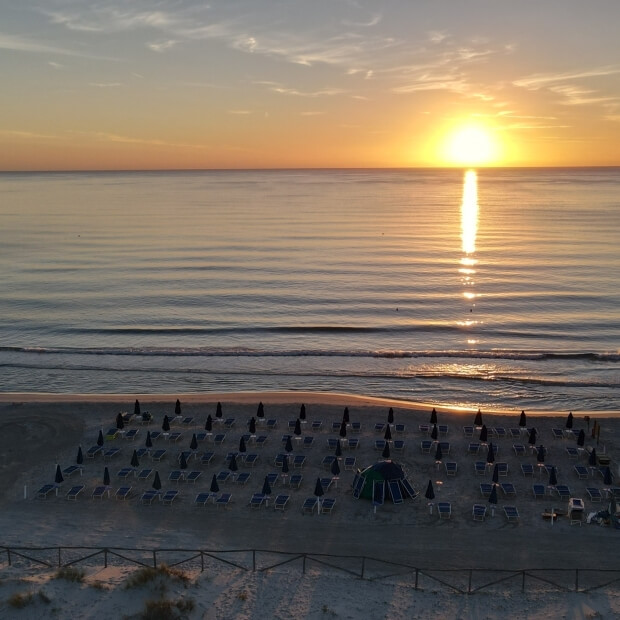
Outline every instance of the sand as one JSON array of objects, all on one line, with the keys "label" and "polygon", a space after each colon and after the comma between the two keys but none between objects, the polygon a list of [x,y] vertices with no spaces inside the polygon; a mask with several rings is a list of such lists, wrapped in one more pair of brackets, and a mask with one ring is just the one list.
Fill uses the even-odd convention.
[{"label": "sand", "polygon": [[[179,395],[183,417],[193,417],[196,423],[171,427],[183,433],[176,445],[159,438],[154,446],[167,448],[167,458],[155,465],[145,455],[140,466],[158,469],[164,487],[181,491],[172,506],[140,504],[140,495],[152,485],[130,477],[131,494],[127,501],[91,499],[92,488],[101,483],[104,465],[109,465],[113,491],[124,484],[115,473],[128,465],[134,448],[143,447],[147,429],[159,430],[164,414],[173,415],[176,395],[138,395],[143,409],[155,416],[151,426],[131,423],[125,428],[139,428],[135,441],[118,438],[105,443],[120,448],[120,454],[107,464],[100,456],[85,460],[83,475],[74,474],[44,501],[33,497],[42,484],[53,482],[56,462],[64,468],[74,463],[78,444],[85,450],[96,442],[98,431],[114,427],[118,411],[132,411],[136,395],[86,396],[5,394],[0,396],[0,472],[2,544],[9,547],[75,546],[120,548],[209,550],[254,549],[295,554],[327,554],[356,557],[329,561],[360,575],[360,555],[428,570],[459,569],[441,577],[463,591],[471,588],[465,568],[490,569],[473,577],[473,589],[511,571],[538,569],[616,569],[614,574],[581,573],[580,589],[619,577],[618,530],[596,524],[572,525],[565,515],[552,524],[541,516],[546,507],[567,510],[567,503],[554,496],[535,501],[531,490],[532,482],[547,483],[547,474],[526,479],[519,470],[522,462],[536,464],[536,454],[516,457],[510,436],[491,440],[499,446],[498,460],[508,463],[508,476],[499,480],[512,482],[518,491],[515,498],[500,497],[493,517],[490,506],[484,523],[472,520],[473,503],[489,504],[480,494],[480,482],[491,482],[491,474],[476,476],[473,463],[487,457],[467,454],[467,445],[478,437],[466,438],[462,427],[473,423],[473,411],[438,409],[439,423],[447,425],[451,452],[443,458],[458,463],[457,475],[450,478],[432,454],[421,453],[420,442],[429,437],[418,428],[428,422],[430,406],[341,394],[264,393],[248,394]],[[618,583],[587,593],[566,593],[527,576],[525,593],[521,591],[522,574],[469,596],[420,574],[417,590],[413,570],[367,560],[363,579],[307,559],[305,573],[300,559],[267,571],[247,571],[210,560],[202,573],[198,561],[180,566],[191,578],[189,585],[167,578],[163,600],[190,600],[194,609],[183,613],[191,618],[336,617],[356,618],[443,617],[614,617],[620,613]],[[0,562],[0,616],[5,617],[87,617],[132,616],[144,609],[145,601],[162,599],[162,583],[126,590],[123,586],[135,568],[125,562],[104,569],[101,558],[78,565],[86,571],[83,584],[53,578],[55,571],[15,560],[9,568],[5,553]],[[338,436],[331,423],[341,420],[344,406],[349,408],[351,421],[360,423],[359,449],[343,451],[362,468],[382,459],[373,444],[384,435],[374,430],[375,422],[386,422],[388,407],[394,407],[395,422],[405,425],[403,454],[392,454],[422,496],[398,506],[388,503],[374,511],[371,501],[351,497],[352,471],[344,471],[326,496],[337,500],[332,514],[304,515],[300,509],[305,498],[312,497],[317,476],[330,476],[321,461],[331,453],[326,438]],[[293,454],[306,454],[301,489],[291,490],[276,483],[272,491],[291,495],[286,512],[274,512],[273,503],[257,510],[247,506],[252,494],[261,490],[265,474],[279,470],[272,464],[290,420],[296,419],[302,401],[306,406],[308,423],[303,434],[316,436],[313,446],[305,450],[295,444]],[[265,417],[278,419],[278,429],[257,432],[269,436],[264,448],[248,448],[261,456],[255,468],[239,468],[252,474],[246,486],[225,482],[220,488],[233,494],[229,507],[194,506],[196,493],[208,490],[212,474],[227,469],[225,454],[238,449],[239,438],[260,401],[265,404]],[[572,496],[584,499],[587,515],[606,507],[589,501],[586,486],[604,487],[601,476],[581,481],[572,469],[576,463],[587,464],[586,456],[571,460],[565,447],[577,445],[574,438],[553,439],[552,428],[564,428],[566,413],[528,413],[528,426],[535,426],[548,451],[547,462],[557,466],[559,482],[570,485]],[[188,469],[203,472],[195,484],[168,482],[179,451],[189,449],[192,433],[200,430],[220,399],[225,416],[237,420],[221,447],[203,441],[197,452],[215,451],[210,466],[191,458]],[[588,435],[586,444],[609,457],[617,481],[620,458],[620,418],[598,413],[601,430],[598,442]],[[442,521],[423,495],[429,480],[433,480],[437,501],[452,502],[452,518]],[[487,427],[517,427],[518,412],[482,412]],[[575,586],[575,572],[544,574],[572,590]],[[261,551],[256,558],[258,569],[286,558]],[[8,602],[14,594],[35,594],[22,610]],[[519,522],[507,522],[502,507],[509,503],[519,508]],[[87,486],[75,503],[64,498],[73,483]],[[233,560],[251,569],[253,555],[243,552]],[[575,414],[575,428],[589,429],[582,412]],[[306,429],[314,419],[323,419],[323,429],[313,433]],[[191,556],[173,553],[159,557],[170,563]]]}]

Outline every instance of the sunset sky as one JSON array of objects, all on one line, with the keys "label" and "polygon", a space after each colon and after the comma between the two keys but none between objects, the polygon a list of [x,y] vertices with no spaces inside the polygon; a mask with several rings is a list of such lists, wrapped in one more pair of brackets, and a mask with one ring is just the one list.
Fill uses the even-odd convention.
[{"label": "sunset sky", "polygon": [[620,165],[620,0],[219,0],[142,0],[122,1],[62,0],[22,0],[0,3],[0,170],[327,167],[380,167],[488,165]]}]

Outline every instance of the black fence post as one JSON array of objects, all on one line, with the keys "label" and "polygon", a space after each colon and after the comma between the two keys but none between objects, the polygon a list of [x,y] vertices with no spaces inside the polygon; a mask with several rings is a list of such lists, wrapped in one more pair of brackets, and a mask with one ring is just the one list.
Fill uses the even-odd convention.
[{"label": "black fence post", "polygon": [[104,548],[104,568],[107,568],[108,566],[108,549],[106,548]]},{"label": "black fence post", "polygon": [[156,551],[154,548],[153,553],[153,566],[156,570],[157,566]]},{"label": "black fence post", "polygon": [[468,594],[471,594],[472,578],[472,571],[471,569],[467,572],[469,572],[468,591]]},{"label": "black fence post", "polygon": [[525,592],[525,571],[521,571],[522,573],[522,592]]},{"label": "black fence post", "polygon": [[7,549],[7,555],[8,565],[11,566],[11,551],[8,547]]},{"label": "black fence post", "polygon": [[60,569],[61,565],[61,547],[59,547],[58,550],[58,565]]},{"label": "black fence post", "polygon": [[365,569],[365,556],[363,556],[362,559],[361,575],[361,579],[364,579]]},{"label": "black fence post", "polygon": [[201,572],[204,572],[204,554],[201,550],[200,554],[201,558]]},{"label": "black fence post", "polygon": [[575,569],[575,592],[578,592],[579,590],[579,569]]},{"label": "black fence post", "polygon": [[418,588],[419,570],[417,567],[415,570],[415,580],[414,589],[417,590]]},{"label": "black fence post", "polygon": [[252,552],[252,560],[253,572],[256,572],[256,550],[253,549]]},{"label": "black fence post", "polygon": [[306,554],[304,554],[303,557],[303,563],[302,567],[303,573],[304,575],[306,572]]}]

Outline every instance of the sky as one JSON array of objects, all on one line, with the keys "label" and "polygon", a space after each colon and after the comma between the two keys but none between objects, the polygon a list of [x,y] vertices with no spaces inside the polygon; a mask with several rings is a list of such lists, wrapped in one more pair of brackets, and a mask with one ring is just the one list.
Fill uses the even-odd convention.
[{"label": "sky", "polygon": [[620,0],[210,0],[106,0],[0,0],[0,170],[157,169],[237,168],[620,165]]}]

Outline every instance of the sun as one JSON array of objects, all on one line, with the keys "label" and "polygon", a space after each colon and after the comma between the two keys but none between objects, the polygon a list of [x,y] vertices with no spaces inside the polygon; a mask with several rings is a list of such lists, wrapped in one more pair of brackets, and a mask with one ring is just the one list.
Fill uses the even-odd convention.
[{"label": "sun", "polygon": [[499,146],[492,132],[484,127],[476,125],[467,125],[459,128],[448,135],[443,143],[442,158],[448,165],[460,165],[464,166],[483,165],[491,165],[497,163],[499,158]]}]

